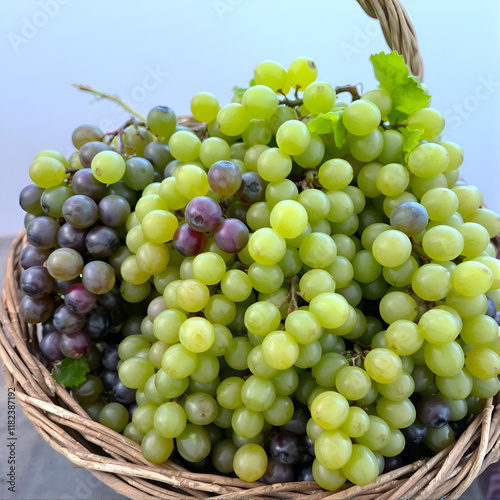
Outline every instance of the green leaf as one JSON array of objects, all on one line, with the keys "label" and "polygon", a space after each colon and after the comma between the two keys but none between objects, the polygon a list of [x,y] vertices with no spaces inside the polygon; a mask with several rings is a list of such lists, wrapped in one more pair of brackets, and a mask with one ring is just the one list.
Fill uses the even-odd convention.
[{"label": "green leaf", "polygon": [[393,103],[392,109],[388,118],[391,123],[403,121],[416,110],[426,107],[430,101],[430,96],[424,88],[417,77],[410,75],[408,67],[405,65],[403,57],[393,50],[391,53],[385,53],[373,54],[370,58],[374,68],[375,76],[380,83],[380,86],[391,95]]},{"label": "green leaf", "polygon": [[404,139],[403,151],[405,154],[404,159],[406,163],[410,152],[417,146],[421,136],[424,130],[416,129],[409,129],[403,127],[398,130],[402,135]]},{"label": "green leaf", "polygon": [[66,387],[78,386],[86,380],[86,375],[89,371],[89,367],[87,359],[85,358],[76,359],[66,358],[59,363],[52,371],[52,375],[55,380]]},{"label": "green leaf", "polygon": [[337,110],[326,113],[322,113],[308,123],[308,128],[310,132],[319,135],[333,133],[334,141],[337,148],[341,147],[345,141],[346,131],[342,118],[343,110]]},{"label": "green leaf", "polygon": [[241,103],[243,95],[248,88],[249,87],[243,87],[233,86],[232,91],[233,89],[233,95],[232,102]]}]

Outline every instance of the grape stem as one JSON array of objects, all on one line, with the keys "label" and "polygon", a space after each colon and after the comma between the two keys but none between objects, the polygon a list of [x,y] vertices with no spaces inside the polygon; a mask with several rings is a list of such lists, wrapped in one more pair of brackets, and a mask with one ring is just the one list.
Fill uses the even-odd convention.
[{"label": "grape stem", "polygon": [[[361,82],[355,85],[351,85],[337,86],[335,88],[336,95],[343,92],[349,92],[352,97],[352,101],[359,100],[361,96],[358,90],[359,85],[362,93],[362,87]],[[283,95],[283,99],[279,103],[279,104],[288,106],[292,108],[298,107],[303,104],[303,99],[298,98],[298,93],[299,89],[297,88],[294,95],[295,99],[289,99],[283,91],[277,91]]]},{"label": "grape stem", "polygon": [[120,97],[101,91],[94,89],[91,86],[75,83],[74,82],[73,86],[82,91],[91,93],[96,96],[100,99],[107,99],[117,103],[130,113],[138,118],[143,122],[146,122],[146,117],[142,115],[136,111],[123,101]]}]

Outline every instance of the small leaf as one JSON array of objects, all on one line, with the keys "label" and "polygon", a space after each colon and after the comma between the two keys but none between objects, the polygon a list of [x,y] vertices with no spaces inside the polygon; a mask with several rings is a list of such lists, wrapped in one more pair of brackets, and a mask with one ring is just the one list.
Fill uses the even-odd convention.
[{"label": "small leaf", "polygon": [[416,110],[426,107],[430,101],[430,96],[424,88],[417,77],[411,75],[407,66],[405,65],[403,57],[393,50],[391,53],[382,53],[371,55],[370,60],[373,64],[375,76],[380,83],[380,86],[390,94],[393,102],[392,109],[388,117],[390,122],[394,123],[403,121]]},{"label": "small leaf", "polygon": [[232,102],[241,103],[243,95],[248,88],[249,87],[243,87],[233,86],[232,91],[233,89],[233,95]]},{"label": "small leaf", "polygon": [[85,358],[76,359],[66,358],[59,363],[52,371],[52,375],[55,380],[66,387],[78,386],[86,380],[86,375],[89,371],[89,367],[87,359]]},{"label": "small leaf", "polygon": [[341,147],[345,141],[346,131],[342,118],[343,110],[337,110],[326,113],[322,113],[308,123],[308,128],[310,132],[319,135],[333,133],[335,144],[337,148]]},{"label": "small leaf", "polygon": [[402,127],[398,130],[402,135],[404,139],[403,151],[405,155],[403,160],[407,163],[408,157],[411,152],[418,144],[421,136],[424,130],[416,129],[410,129]]}]

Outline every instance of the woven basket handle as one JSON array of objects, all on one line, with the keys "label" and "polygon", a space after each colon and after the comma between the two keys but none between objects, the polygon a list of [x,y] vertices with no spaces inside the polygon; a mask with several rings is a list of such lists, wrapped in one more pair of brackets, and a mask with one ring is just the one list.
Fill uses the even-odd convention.
[{"label": "woven basket handle", "polygon": [[396,51],[403,56],[406,63],[409,66],[411,73],[423,80],[423,65],[418,45],[416,33],[413,25],[406,11],[399,0],[357,0],[368,16],[379,20],[385,38],[390,48]]}]

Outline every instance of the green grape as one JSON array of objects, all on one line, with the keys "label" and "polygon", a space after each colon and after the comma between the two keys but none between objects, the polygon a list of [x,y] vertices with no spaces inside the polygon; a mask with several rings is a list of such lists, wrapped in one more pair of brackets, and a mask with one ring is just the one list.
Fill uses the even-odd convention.
[{"label": "green grape", "polygon": [[375,281],[380,275],[382,271],[382,266],[374,257],[371,251],[365,250],[361,250],[355,254],[351,262],[354,270],[354,279],[359,283],[369,283]]},{"label": "green grape", "polygon": [[425,232],[422,243],[423,248],[427,255],[432,259],[440,261],[447,261],[452,260],[459,256],[462,252],[464,247],[464,239],[458,230],[452,227],[444,225],[440,225],[438,226],[432,227]]},{"label": "green grape", "polygon": [[175,402],[167,402],[159,406],[154,413],[154,428],[160,436],[167,438],[176,438],[184,431],[187,423],[185,411],[182,406]]},{"label": "green grape", "polygon": [[401,428],[407,427],[413,423],[416,417],[416,411],[412,402],[408,399],[404,399],[396,401],[391,400],[384,397],[378,398],[376,409],[379,416],[392,427]]},{"label": "green grape", "polygon": [[391,229],[380,233],[375,239],[373,243],[372,250],[373,256],[379,263],[385,267],[396,267],[402,265],[410,256],[412,249],[412,245],[410,240],[407,235],[400,231]]},{"label": "green grape", "polygon": [[229,474],[234,471],[233,466],[234,455],[238,449],[234,443],[229,439],[225,439],[218,442],[213,448],[211,455],[211,459],[214,466],[220,473],[225,474]]},{"label": "green grape", "polygon": [[247,439],[252,439],[259,435],[263,428],[264,424],[264,418],[261,412],[251,410],[244,406],[242,406],[235,410],[232,416],[231,422],[233,430],[240,436]]},{"label": "green grape", "polygon": [[186,311],[191,312],[197,312],[203,309],[208,304],[210,297],[210,293],[207,286],[200,281],[195,279],[186,279],[180,283],[176,290],[176,299],[179,306]]},{"label": "green grape", "polygon": [[233,468],[236,475],[241,479],[245,481],[256,481],[265,473],[268,463],[267,455],[263,448],[257,444],[251,443],[243,445],[235,452],[233,462]]},{"label": "green grape", "polygon": [[465,366],[473,377],[483,379],[488,379],[497,375],[500,369],[500,357],[494,350],[484,347],[474,347],[466,352],[465,357]]},{"label": "green grape", "polygon": [[188,396],[184,402],[184,409],[187,420],[196,425],[205,426],[214,421],[217,415],[218,407],[217,403],[212,396],[204,392],[193,392]]},{"label": "green grape", "polygon": [[276,134],[276,142],[281,151],[289,155],[298,155],[304,152],[308,146],[311,139],[311,135],[307,127],[303,122],[296,120],[288,120],[280,126]]},{"label": "green grape", "polygon": [[251,205],[248,210],[246,216],[246,221],[249,228],[254,231],[261,228],[271,226],[270,221],[270,214],[271,210],[269,204],[266,202],[258,202]]},{"label": "green grape", "polygon": [[252,289],[252,284],[251,280],[247,274],[240,270],[235,269],[231,269],[224,274],[220,282],[221,290],[226,297],[234,302],[241,302],[245,300],[250,296]]},{"label": "green grape", "polygon": [[210,297],[206,306],[204,307],[203,312],[206,318],[212,323],[217,323],[225,326],[230,324],[235,320],[237,313],[237,309],[235,303],[231,301],[221,294],[215,294]]},{"label": "green grape", "polygon": [[471,395],[477,397],[484,399],[490,398],[495,396],[498,392],[500,388],[500,382],[497,376],[491,378],[485,379],[484,378],[472,377],[473,381],[473,386],[471,391]]},{"label": "green grape", "polygon": [[426,341],[438,345],[446,344],[456,339],[460,331],[461,323],[457,322],[457,321],[453,314],[445,310],[436,309],[432,309],[425,312],[418,321],[418,326],[419,330]]},{"label": "green grape", "polygon": [[223,258],[219,255],[213,252],[205,252],[194,257],[192,267],[193,277],[206,285],[214,285],[220,282],[226,271],[226,265]]},{"label": "green grape", "polygon": [[161,182],[158,195],[165,200],[166,204],[174,210],[178,210],[183,208],[188,204],[189,200],[181,194],[177,188],[176,182],[174,177],[168,177]]},{"label": "green grape", "polygon": [[213,353],[209,352],[206,352],[198,354],[198,361],[197,365],[195,369],[190,376],[192,381],[199,383],[208,384],[212,382],[217,379],[220,369],[220,364],[218,359]]},{"label": "green grape", "polygon": [[278,290],[282,284],[284,277],[282,269],[277,264],[273,265],[263,265],[255,262],[249,266],[248,271],[247,271],[252,283],[253,288],[259,292],[266,293],[272,293]]},{"label": "green grape", "polygon": [[146,433],[141,443],[141,451],[144,457],[150,462],[157,464],[162,463],[168,459],[172,452],[174,447],[173,439],[161,436],[155,429],[153,429]]},{"label": "green grape", "polygon": [[186,130],[182,130],[174,133],[170,138],[168,143],[170,152],[174,158],[182,162],[189,162],[197,160],[200,154],[201,148],[201,141],[193,132]]},{"label": "green grape", "polygon": [[388,400],[393,401],[402,401],[408,398],[413,394],[415,387],[415,383],[411,375],[407,371],[403,370],[400,376],[393,381],[385,384],[381,383],[377,383],[378,390],[381,395]]},{"label": "green grape", "polygon": [[314,114],[325,113],[331,110],[335,104],[336,96],[335,90],[329,83],[321,81],[317,81],[305,87],[303,99],[304,104],[310,112]]},{"label": "green grape", "polygon": [[373,451],[376,451],[381,449],[388,444],[391,434],[390,428],[386,421],[375,415],[369,415],[370,424],[367,432],[356,439],[359,444],[364,446]]},{"label": "green grape", "polygon": [[169,260],[169,255],[168,248],[162,243],[159,244],[146,241],[138,248],[136,254],[137,266],[145,272],[151,275],[155,275],[164,271],[168,264]]},{"label": "green grape", "polygon": [[254,71],[254,78],[257,85],[266,85],[274,91],[283,90],[286,88],[287,82],[287,73],[285,68],[275,61],[263,61],[257,65]]},{"label": "green grape", "polygon": [[263,179],[269,182],[276,182],[286,178],[290,173],[292,169],[292,161],[289,155],[285,153],[278,148],[268,148],[262,152],[257,161],[257,171]]},{"label": "green grape", "polygon": [[175,175],[175,183],[176,187],[180,193],[182,195],[189,200],[199,196],[205,196],[209,191],[209,185],[207,173],[202,169],[195,165],[182,165],[177,171]]},{"label": "green grape", "polygon": [[113,151],[100,151],[92,160],[91,166],[94,177],[99,181],[106,184],[112,184],[119,181],[124,176],[126,169],[125,161],[120,154]]},{"label": "green grape", "polygon": [[213,121],[216,117],[219,109],[219,103],[216,97],[212,94],[208,92],[199,92],[192,97],[190,105],[191,111],[195,119],[199,121],[208,123]]},{"label": "green grape", "polygon": [[359,444],[354,444],[352,447],[351,459],[342,467],[342,471],[346,476],[348,480],[357,485],[367,485],[374,481],[379,476],[379,467],[377,459],[374,453],[369,447]]},{"label": "green grape", "polygon": [[496,258],[496,256],[481,255],[474,258],[474,260],[483,264],[490,270],[493,276],[493,281],[488,291],[494,291],[500,289],[500,260]]},{"label": "green grape", "polygon": [[265,361],[273,368],[279,370],[284,370],[293,366],[299,355],[299,347],[294,337],[285,331],[275,331],[267,334],[262,343],[262,354]]},{"label": "green grape", "polygon": [[[256,263],[268,266],[276,264],[284,257],[286,250],[286,242],[279,232],[274,229],[268,228],[261,228],[251,234],[248,243],[248,248],[250,255],[256,262]],[[305,218],[307,218],[307,216],[304,209]]]},{"label": "green grape", "polygon": [[29,166],[29,175],[34,184],[42,188],[51,188],[57,186],[63,182],[66,176],[65,165],[60,161],[58,159],[47,156],[43,156],[34,159],[33,163]]},{"label": "green grape", "polygon": [[288,396],[294,393],[298,386],[299,382],[299,378],[296,370],[292,366],[292,368],[281,370],[274,376],[271,379],[275,386],[277,395]]},{"label": "green grape", "polygon": [[245,129],[250,121],[250,116],[244,106],[238,103],[231,103],[221,107],[217,114],[216,120],[219,128],[222,133],[228,136],[239,136]]},{"label": "green grape", "polygon": [[242,406],[243,402],[241,397],[241,393],[244,381],[244,380],[239,377],[228,377],[219,384],[216,394],[218,403],[224,408],[233,410]]},{"label": "green grape", "polygon": [[275,112],[278,106],[279,102],[278,98],[272,89],[265,85],[254,85],[246,90],[242,98],[242,104],[248,114],[251,118],[262,119],[269,119]]},{"label": "green grape", "polygon": [[361,97],[362,100],[367,100],[374,103],[379,109],[383,120],[388,115],[392,108],[392,99],[389,93],[379,87],[378,89],[371,90],[364,93]]},{"label": "green grape", "polygon": [[314,459],[312,467],[312,471],[314,479],[319,486],[325,489],[330,491],[334,491],[340,488],[345,482],[347,478],[342,469],[329,469],[321,464],[317,459]]},{"label": "green grape", "polygon": [[288,68],[288,82],[291,87],[305,89],[316,79],[318,71],[316,64],[312,59],[305,57],[299,57],[292,61]]},{"label": "green grape", "polygon": [[301,270],[303,264],[300,258],[300,255],[298,249],[291,247],[287,247],[284,257],[278,264],[283,271],[285,278],[290,278],[298,274]]},{"label": "green grape", "polygon": [[483,202],[483,196],[481,192],[477,187],[469,185],[458,185],[451,188],[453,192],[457,195],[459,202],[458,212],[464,217],[466,217],[471,214],[475,212],[481,206]]},{"label": "green grape", "polygon": [[353,206],[354,214],[359,214],[363,211],[366,206],[366,198],[364,193],[359,187],[350,185],[341,190],[346,193],[351,199]]},{"label": "green grape", "polygon": [[211,446],[210,437],[205,427],[189,423],[188,423],[182,434],[176,438],[176,444],[177,450],[182,457],[187,460],[193,462],[201,461],[210,454]]},{"label": "green grape", "polygon": [[151,290],[151,284],[148,282],[144,283],[141,285],[133,285],[123,280],[120,286],[120,291],[122,298],[128,302],[132,303],[136,303],[140,302],[146,298],[149,294]]},{"label": "green grape", "polygon": [[230,160],[231,156],[230,147],[226,141],[218,137],[209,137],[202,142],[200,147],[199,154],[200,159],[205,166],[209,168],[216,162],[222,160]]},{"label": "green grape", "polygon": [[350,312],[349,305],[345,298],[339,294],[326,292],[316,295],[310,302],[309,307],[309,311],[314,314],[323,328],[339,328],[346,322],[349,317]]},{"label": "green grape", "polygon": [[[298,202],[305,208],[309,222],[317,222],[322,220],[330,213],[330,203],[328,197],[321,191],[317,189],[308,189],[301,192],[298,198]],[[329,223],[328,225],[328,230],[330,230]]]},{"label": "green grape", "polygon": [[151,274],[144,271],[139,267],[136,255],[131,255],[126,257],[122,263],[120,269],[120,273],[123,279],[129,283],[133,285],[139,285],[143,284],[149,280],[151,276]]},{"label": "green grape", "polygon": [[482,225],[472,222],[467,222],[456,226],[456,230],[458,230],[464,239],[464,247],[461,254],[468,257],[476,257],[487,249],[490,239],[488,231]]},{"label": "green grape", "polygon": [[498,325],[494,319],[487,315],[482,314],[466,318],[463,321],[463,326],[460,332],[461,339],[467,344],[473,347],[488,347],[498,338]]},{"label": "green grape", "polygon": [[298,198],[298,189],[294,182],[289,179],[284,179],[284,180],[273,182],[268,184],[266,188],[265,194],[266,200],[270,208],[274,207],[279,201],[288,200],[294,200]]},{"label": "green grape", "polygon": [[338,392],[343,395],[347,399],[353,401],[361,399],[367,395],[371,387],[371,381],[366,371],[359,367],[355,366],[349,366],[343,368],[338,372],[335,380],[335,384]]},{"label": "green grape", "polygon": [[318,171],[318,180],[322,187],[328,190],[340,190],[345,188],[349,185],[353,178],[353,169],[350,163],[343,159],[337,158],[329,160],[322,164]]},{"label": "green grape", "polygon": [[[336,283],[333,277],[328,271],[321,269],[311,269],[302,275],[299,282],[299,289],[304,295],[305,300],[309,302],[316,296],[322,293],[334,293],[336,289]],[[336,260],[334,260],[334,264],[341,257],[337,256]]]},{"label": "green grape", "polygon": [[428,428],[427,434],[424,440],[424,444],[433,451],[437,454],[455,442],[455,436],[453,431],[449,424],[447,424],[442,427],[437,429],[432,428]]},{"label": "green grape", "polygon": [[[270,222],[271,226],[280,237],[290,239],[297,238],[306,228],[308,221],[308,215],[306,209],[298,202],[291,200],[283,200],[274,205],[270,213]],[[274,253],[281,255],[282,250],[281,243],[280,246],[274,241],[277,238],[269,239],[272,232],[269,228],[261,228],[251,235],[249,242],[249,248],[250,254],[256,261],[267,265],[276,263],[274,259],[267,258],[265,262],[258,259],[260,252],[255,255],[251,252],[255,252],[252,241],[256,238],[255,234],[266,234],[266,240],[262,240],[261,245],[267,247],[272,247]]]},{"label": "green grape", "polygon": [[140,445],[144,437],[144,435],[137,430],[132,422],[130,422],[123,430],[123,435],[129,439],[130,439]]},{"label": "green grape", "polygon": [[[357,438],[367,433],[370,425],[370,420],[368,415],[365,410],[357,406],[349,406],[349,413],[347,418],[340,428],[344,432],[351,438]],[[309,428],[309,422],[308,425]]]},{"label": "green grape", "polygon": [[445,221],[457,211],[459,204],[458,196],[451,190],[447,188],[434,188],[427,191],[423,196],[421,200],[421,203],[427,211],[430,220],[435,221]]},{"label": "green grape", "polygon": [[493,283],[493,275],[490,269],[483,263],[474,261],[469,261],[458,264],[451,274],[452,283],[455,290],[459,293],[467,297],[471,297],[486,293]]},{"label": "green grape", "polygon": [[393,457],[399,455],[405,448],[405,438],[403,434],[399,429],[395,428],[391,428],[391,435],[388,443],[383,448],[379,450],[379,453],[385,457]]},{"label": "green grape", "polygon": [[449,164],[445,172],[456,172],[457,170],[463,162],[463,151],[459,145],[453,142],[449,141],[444,141],[437,143],[444,147],[447,151],[449,155]]},{"label": "green grape", "polygon": [[375,348],[370,351],[365,358],[364,363],[365,370],[374,381],[381,383],[390,383],[402,374],[402,365],[400,357],[397,354],[386,348]]},{"label": "green grape", "polygon": [[129,229],[126,236],[126,244],[128,249],[133,253],[137,253],[137,252],[141,245],[147,241],[146,237],[145,237],[141,227],[140,222],[139,224]]},{"label": "green grape", "polygon": [[343,425],[347,418],[349,413],[349,404],[346,398],[337,392],[329,390],[321,393],[314,399],[310,408],[311,416],[316,423],[326,430],[333,430],[338,428]]},{"label": "green grape", "polygon": [[426,179],[432,178],[445,171],[448,166],[449,160],[449,156],[447,150],[438,144],[434,143],[423,143],[414,148],[409,155],[408,160],[408,166],[410,170],[415,176]]},{"label": "green grape", "polygon": [[408,320],[413,321],[417,315],[418,306],[413,297],[403,292],[396,291],[388,293],[379,301],[379,309],[381,317],[389,325],[398,320]]},{"label": "green grape", "polygon": [[330,469],[339,469],[345,465],[350,459],[352,451],[352,441],[346,433],[339,429],[332,430],[325,430],[319,434],[314,443],[314,447],[316,458],[320,463],[322,465]]},{"label": "green grape", "polygon": [[329,221],[335,223],[340,223],[345,222],[354,215],[354,203],[348,194],[343,191],[327,191],[326,196],[329,206],[328,212],[324,217]]},{"label": "green grape", "polygon": [[198,360],[196,353],[189,350],[182,344],[178,343],[171,346],[164,352],[162,359],[162,368],[166,374],[175,379],[183,379],[189,376],[196,368]]},{"label": "green grape", "polygon": [[262,120],[252,119],[242,135],[243,141],[250,146],[260,144],[267,145],[271,140],[273,135],[268,120]]},{"label": "green grape", "polygon": [[364,249],[372,251],[373,243],[376,237],[383,232],[391,229],[391,226],[389,224],[381,223],[373,223],[366,227],[363,231],[361,235],[361,243]]},{"label": "green grape", "polygon": [[250,352],[247,359],[248,366],[253,375],[257,375],[266,379],[273,377],[278,374],[278,371],[267,364],[263,357],[261,345],[256,345]]},{"label": "green grape", "polygon": [[[399,266],[388,268],[390,267],[384,267],[382,271],[383,276],[387,283],[393,286],[399,287],[403,287],[407,286],[412,283],[412,278],[415,273],[419,268],[416,259],[411,255],[404,263]],[[450,282],[450,276],[448,273],[448,282]]]},{"label": "green grape", "polygon": [[464,367],[464,352],[458,343],[454,341],[441,345],[431,344],[429,343],[425,344],[424,352],[425,362],[432,372],[443,377],[450,377],[455,375]]},{"label": "green grape", "polygon": [[150,376],[154,374],[154,367],[150,360],[134,356],[123,361],[118,369],[119,377],[123,384],[130,388],[143,388]]},{"label": "green grape", "polygon": [[267,301],[260,301],[252,304],[246,309],[244,317],[245,326],[249,332],[260,336],[264,336],[277,329],[281,321],[281,315],[277,306]]},{"label": "green grape", "polygon": [[308,145],[306,149],[302,153],[294,155],[294,160],[299,166],[303,168],[310,169],[315,167],[320,164],[324,156],[325,150],[325,146],[323,141],[318,135],[312,134]]},{"label": "green grape", "polygon": [[348,259],[348,260],[352,260],[356,252],[356,244],[352,238],[344,234],[333,234],[331,238],[335,241],[337,248],[337,252],[338,256],[342,256]]},{"label": "green grape", "polygon": [[165,210],[154,210],[149,212],[143,217],[141,226],[145,237],[150,241],[154,243],[164,243],[172,240],[174,234],[178,227],[178,221],[174,214]]},{"label": "green grape", "polygon": [[99,414],[99,422],[104,425],[117,432],[121,432],[126,426],[129,422],[129,415],[126,407],[119,403],[113,402],[107,404],[103,406]]},{"label": "green grape", "polygon": [[270,148],[263,144],[257,144],[250,147],[245,154],[244,160],[244,164],[247,171],[251,171],[258,172],[258,162],[262,154]]},{"label": "green grape", "polygon": [[413,290],[421,299],[429,301],[435,301],[443,299],[450,291],[452,287],[451,280],[451,274],[445,267],[438,264],[430,263],[431,264],[426,264],[416,270],[413,275],[411,281],[411,285]]},{"label": "green grape", "polygon": [[138,221],[141,222],[146,214],[152,211],[157,210],[168,211],[168,206],[165,200],[157,194],[150,194],[144,195],[137,201],[135,208],[135,215]]},{"label": "green grape", "polygon": [[213,344],[215,337],[215,331],[211,323],[207,319],[198,317],[192,317],[187,319],[180,325],[179,332],[179,338],[182,345],[191,352],[196,353],[206,352]]},{"label": "green grape", "polygon": [[398,163],[388,163],[381,168],[378,173],[376,179],[376,185],[378,190],[385,196],[397,196],[404,192],[408,185],[409,185],[410,179],[409,173],[406,167]]},{"label": "green grape", "polygon": [[274,426],[279,426],[284,425],[292,419],[294,411],[294,405],[292,401],[288,396],[284,396],[277,394],[273,402],[267,410],[263,411],[263,415],[266,421],[270,424]]},{"label": "green grape", "polygon": [[356,136],[365,136],[371,133],[379,126],[381,119],[381,114],[379,109],[375,104],[368,100],[357,100],[348,105],[344,110],[342,117],[343,122],[347,130],[352,134]]},{"label": "green grape", "polygon": [[383,147],[378,157],[379,161],[384,164],[392,163],[396,162],[397,163],[401,162],[403,154],[404,139],[400,132],[393,130],[382,130],[383,143]]},{"label": "green grape", "polygon": [[443,115],[438,110],[431,108],[422,108],[412,113],[407,120],[407,125],[409,129],[417,130],[421,130],[422,132],[420,139],[425,140],[431,139],[439,135],[444,130],[445,122]]},{"label": "green grape", "polygon": [[248,356],[253,347],[248,338],[240,337],[235,337],[229,346],[224,354],[224,358],[227,364],[232,368],[236,370],[244,370],[248,368],[248,361],[247,363]]},{"label": "green grape", "polygon": [[254,375],[251,375],[244,383],[241,390],[241,398],[243,403],[248,409],[259,412],[262,412],[269,409],[273,403],[276,397],[276,390],[271,380]]},{"label": "green grape", "polygon": [[300,259],[308,266],[314,268],[324,268],[332,264],[337,254],[336,246],[334,241],[330,236],[323,233],[315,232],[305,236],[300,244],[299,249]]},{"label": "green grape", "polygon": [[295,363],[295,366],[305,369],[315,366],[320,359],[322,354],[322,350],[321,345],[318,340],[307,344],[299,344],[299,355]]},{"label": "green grape", "polygon": [[380,131],[376,127],[373,131],[366,135],[357,136],[353,135],[349,137],[349,149],[352,156],[357,160],[363,162],[369,162],[374,160],[379,156],[383,149],[384,143],[383,137]]},{"label": "green grape", "polygon": [[454,375],[449,377],[436,376],[435,381],[436,381],[436,385],[440,392],[446,397],[455,400],[459,400],[467,398],[471,393],[473,385],[473,379],[468,370],[464,368]]},{"label": "green grape", "polygon": [[467,401],[464,399],[456,400],[445,397],[440,391],[437,395],[440,399],[444,400],[450,409],[450,421],[457,421],[461,420],[466,417],[468,412],[468,408]]},{"label": "green grape", "polygon": [[390,323],[385,333],[385,341],[388,347],[400,356],[405,356],[413,354],[421,348],[424,342],[424,338],[422,332],[414,322],[410,319],[401,319]]}]

